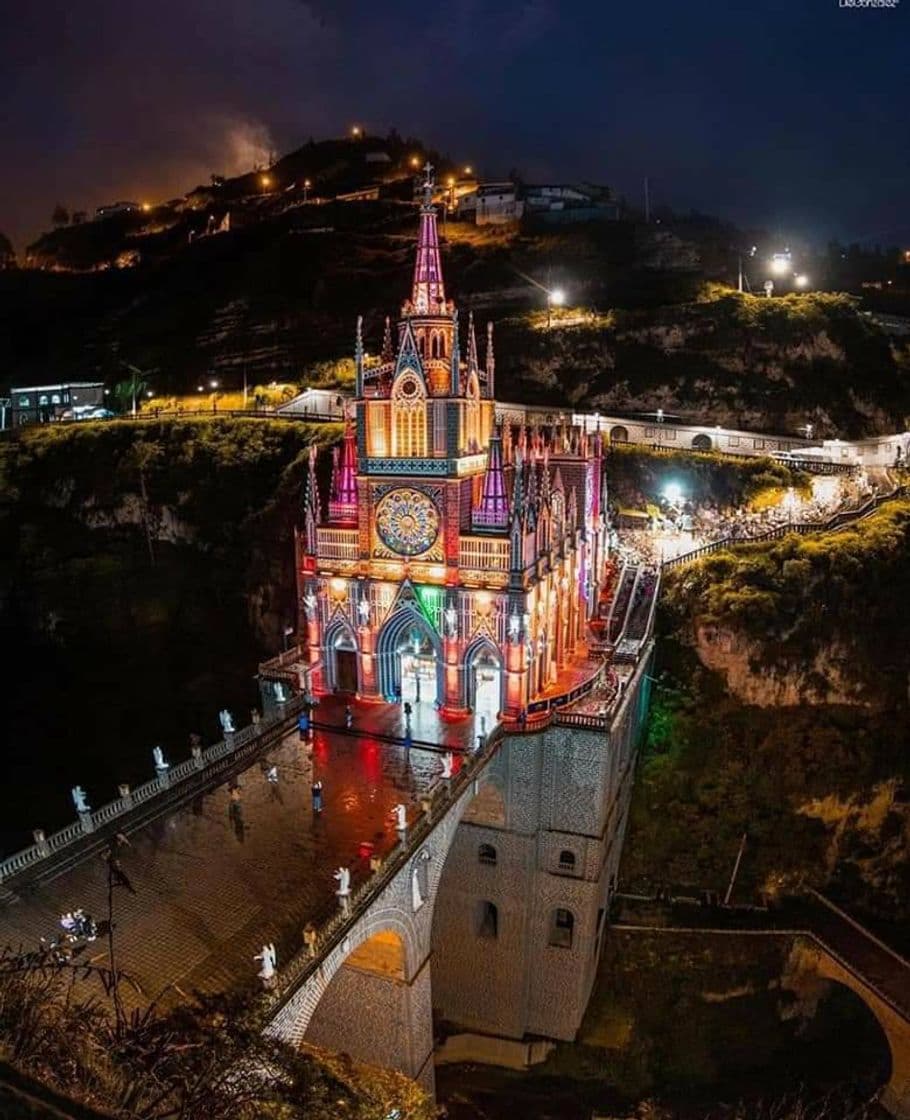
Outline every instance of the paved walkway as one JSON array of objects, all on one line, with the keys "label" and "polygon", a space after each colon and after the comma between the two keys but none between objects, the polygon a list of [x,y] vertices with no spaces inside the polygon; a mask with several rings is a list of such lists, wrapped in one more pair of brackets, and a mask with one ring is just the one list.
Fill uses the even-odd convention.
[{"label": "paved walkway", "polygon": [[[265,941],[275,941],[280,964],[301,947],[304,923],[324,920],[335,908],[333,869],[350,865],[354,882],[367,873],[370,853],[384,854],[397,843],[392,807],[404,801],[413,820],[419,800],[439,779],[442,767],[440,748],[467,749],[475,742],[473,717],[444,721],[430,704],[415,705],[412,737],[439,744],[439,749],[408,748],[373,737],[403,734],[404,718],[400,706],[352,701],[355,735],[344,729],[344,701],[330,696],[319,703],[316,719],[334,729],[317,731],[312,744],[302,743],[295,729],[233,780],[209,791],[190,804],[174,808],[130,836],[130,846],[121,850],[121,865],[135,892],[119,887],[114,891],[117,962],[143,989],[128,1001],[139,1005],[173,984],[165,1003],[192,993],[221,991],[255,976],[258,965],[251,959]],[[80,906],[98,922],[107,914],[107,862],[97,852],[62,877],[24,887],[20,896],[0,909],[0,943],[34,949],[42,936],[57,936],[59,914]],[[80,957],[106,963],[106,942],[100,939],[84,948]],[[317,815],[312,809],[311,784],[317,778],[323,782],[324,811]],[[277,765],[278,783],[268,781],[267,769]]]}]

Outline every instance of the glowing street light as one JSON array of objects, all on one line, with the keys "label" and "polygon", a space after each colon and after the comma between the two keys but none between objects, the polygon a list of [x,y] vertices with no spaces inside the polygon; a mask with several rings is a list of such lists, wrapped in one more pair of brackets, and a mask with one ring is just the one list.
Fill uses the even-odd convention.
[{"label": "glowing street light", "polygon": [[679,483],[675,482],[671,482],[666,484],[663,490],[663,497],[671,506],[675,506],[681,504],[683,497],[683,490]]},{"label": "glowing street light", "polygon": [[415,155],[410,158],[409,163],[411,167],[417,169],[420,167],[421,163],[420,156]]},{"label": "glowing street light", "polygon": [[312,185],[311,179],[306,178],[303,183],[304,195],[304,202],[308,202],[308,193]]},{"label": "glowing street light", "polygon": [[350,131],[352,139],[358,139],[362,137],[363,133],[361,126],[357,125],[353,125]]},{"label": "glowing street light", "polygon": [[547,329],[549,330],[551,326],[552,307],[563,307],[566,297],[563,289],[558,287],[546,290],[547,298]]},{"label": "glowing street light", "polygon": [[464,175],[473,175],[473,169],[471,165],[466,165],[464,168]]},{"label": "glowing street light", "polygon": [[147,202],[143,202],[141,205],[142,212],[146,213],[150,212],[152,208],[151,204]]},{"label": "glowing street light", "polygon": [[806,288],[809,283],[809,277],[805,274],[795,274],[794,281],[798,288]]},{"label": "glowing street light", "polygon": [[267,189],[271,187],[272,183],[272,178],[269,174],[263,173],[260,177],[260,183],[263,188]]},{"label": "glowing street light", "polygon": [[789,254],[775,254],[770,261],[770,268],[772,273],[777,276],[783,276],[790,270],[791,264]]}]

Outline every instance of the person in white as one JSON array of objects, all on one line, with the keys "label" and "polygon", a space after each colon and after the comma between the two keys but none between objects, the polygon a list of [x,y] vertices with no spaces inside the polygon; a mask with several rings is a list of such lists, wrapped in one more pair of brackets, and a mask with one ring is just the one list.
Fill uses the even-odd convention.
[{"label": "person in white", "polygon": [[442,762],[442,777],[445,779],[451,779],[453,772],[453,763],[454,757],[452,752],[448,751],[443,755]]},{"label": "person in white", "polygon": [[258,975],[264,981],[269,981],[273,979],[275,975],[277,963],[277,954],[273,943],[263,944],[261,952],[252,958],[261,962],[261,967]]},{"label": "person in white", "polygon": [[162,771],[169,769],[169,765],[164,757],[162,748],[159,746],[153,747],[153,757],[156,770]]},{"label": "person in white", "polygon": [[339,897],[347,897],[350,893],[350,870],[345,867],[339,867],[334,873],[334,877],[339,883],[336,893]]},{"label": "person in white", "polygon": [[86,794],[84,790],[81,786],[77,785],[71,789],[71,795],[77,812],[81,813],[90,812],[90,808],[86,799]]},{"label": "person in white", "polygon": [[393,810],[392,815],[396,817],[396,829],[402,832],[407,830],[407,807],[402,803],[398,803]]}]

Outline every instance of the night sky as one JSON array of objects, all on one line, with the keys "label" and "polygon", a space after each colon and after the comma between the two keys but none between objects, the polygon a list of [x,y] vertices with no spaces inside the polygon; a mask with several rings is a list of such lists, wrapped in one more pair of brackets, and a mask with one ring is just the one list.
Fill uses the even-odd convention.
[{"label": "night sky", "polygon": [[495,176],[516,168],[527,178],[606,182],[638,201],[644,175],[649,175],[654,203],[693,207],[792,238],[841,238],[910,245],[910,0],[889,9],[840,8],[844,0],[561,0],[448,0],[444,3],[344,0],[39,0],[31,4],[0,0],[0,117],[4,142],[0,188],[0,226],[19,246],[45,227],[55,202],[80,210],[122,198],[153,201],[181,194],[214,173],[235,174],[309,139],[341,134],[354,121],[381,135],[393,126]]}]

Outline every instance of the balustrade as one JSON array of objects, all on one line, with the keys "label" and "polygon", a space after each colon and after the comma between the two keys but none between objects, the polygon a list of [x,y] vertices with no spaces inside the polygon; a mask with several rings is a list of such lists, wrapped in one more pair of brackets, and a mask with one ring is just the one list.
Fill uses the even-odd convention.
[{"label": "balustrade", "polygon": [[357,560],[359,556],[359,532],[356,528],[348,529],[341,529],[321,527],[317,529],[317,552],[319,560]]},{"label": "balustrade", "polygon": [[474,537],[462,537],[459,546],[459,564],[461,568],[478,571],[488,571],[505,572],[509,571],[510,545],[508,540],[496,538]]}]

